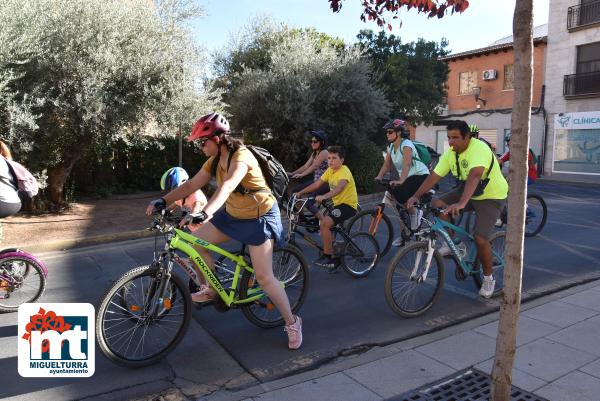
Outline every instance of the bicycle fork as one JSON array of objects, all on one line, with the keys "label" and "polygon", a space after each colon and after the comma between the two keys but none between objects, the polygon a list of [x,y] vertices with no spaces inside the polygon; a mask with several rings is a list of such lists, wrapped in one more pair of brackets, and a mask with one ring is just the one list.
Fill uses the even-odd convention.
[{"label": "bicycle fork", "polygon": [[424,282],[426,278],[431,265],[432,260],[434,252],[433,244],[433,240],[429,239],[427,240],[428,247],[426,253],[425,267],[422,273],[418,274],[420,263],[423,255],[422,251],[418,252],[416,257],[414,266],[410,276],[410,279],[419,283]]},{"label": "bicycle fork", "polygon": [[368,232],[372,235],[375,236],[377,232],[378,227],[382,217],[383,211],[385,207],[385,203],[380,203],[380,204],[376,206],[376,212],[375,217],[371,219]]},{"label": "bicycle fork", "polygon": [[[172,307],[170,298],[165,296],[168,284],[171,278],[171,273],[173,262],[170,257],[168,260],[163,259],[162,263],[167,265],[164,269],[159,270],[161,273],[154,282],[148,298],[149,304],[146,305],[145,309],[150,312],[149,315],[154,317],[159,315],[162,308],[169,309]],[[155,303],[151,301],[155,299]]]}]

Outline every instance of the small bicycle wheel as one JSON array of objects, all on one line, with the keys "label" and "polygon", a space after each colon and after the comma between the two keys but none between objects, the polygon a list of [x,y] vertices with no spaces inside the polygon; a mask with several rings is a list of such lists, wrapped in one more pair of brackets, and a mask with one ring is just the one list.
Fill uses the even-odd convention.
[{"label": "small bicycle wheel", "polygon": [[[295,313],[300,309],[305,299],[308,290],[309,280],[309,276],[308,265],[305,258],[295,247],[285,247],[276,249],[273,253],[273,274],[283,285],[290,304],[292,312]],[[276,327],[282,325],[284,321],[281,315],[267,294],[263,293],[262,297],[241,307],[243,313],[248,320],[259,327],[266,328]],[[255,277],[254,273],[244,270],[240,287],[240,300],[251,297],[256,290],[260,291],[260,287]]]},{"label": "small bicycle wheel", "polygon": [[369,209],[358,213],[347,222],[346,230],[349,235],[359,232],[366,232],[374,237],[378,244],[380,256],[384,256],[390,250],[394,236],[394,232],[392,223],[389,217],[384,213],[381,214],[381,219],[377,223],[377,209]]},{"label": "small bicycle wheel", "polygon": [[184,336],[191,319],[191,296],[183,280],[174,274],[170,277],[165,296],[159,300],[158,288],[164,278],[159,275],[159,269],[154,266],[143,266],[131,270],[118,279],[102,298],[97,314],[97,339],[99,348],[107,358],[120,365],[128,367],[143,367],[157,362],[174,349]]},{"label": "small bicycle wheel", "polygon": [[426,241],[412,243],[402,249],[393,259],[388,266],[385,278],[385,296],[388,304],[394,312],[403,317],[416,317],[429,310],[441,292],[444,280],[444,263],[440,253],[434,250],[429,268],[424,278],[428,253],[428,245]]},{"label": "small bicycle wheel", "polygon": [[22,256],[14,255],[16,256],[0,256],[0,312],[12,312],[17,311],[19,306],[24,303],[32,303],[39,299],[45,290],[46,282],[46,277],[43,269],[38,262],[32,259]]},{"label": "small bicycle wheel", "polygon": [[547,207],[545,201],[541,196],[534,194],[528,194],[525,221],[526,221],[525,228],[525,236],[530,237],[537,235],[543,228],[547,219]]},{"label": "small bicycle wheel", "polygon": [[344,248],[342,252],[342,266],[352,277],[357,278],[366,277],[375,267],[379,259],[379,246],[371,234],[364,232],[361,232],[350,235],[349,241],[345,242]]},{"label": "small bicycle wheel", "polygon": [[[504,282],[504,275],[505,259],[504,259],[506,240],[506,232],[502,231],[494,233],[490,241],[493,257],[492,272],[495,282],[495,287],[492,297],[500,296],[503,292]],[[480,265],[479,273],[473,276],[477,289],[480,289],[483,281],[483,271]]]}]

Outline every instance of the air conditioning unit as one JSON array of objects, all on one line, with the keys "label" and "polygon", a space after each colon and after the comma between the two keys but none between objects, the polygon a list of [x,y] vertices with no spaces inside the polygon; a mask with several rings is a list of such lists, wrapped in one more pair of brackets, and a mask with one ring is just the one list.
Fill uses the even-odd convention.
[{"label": "air conditioning unit", "polygon": [[493,80],[497,79],[497,70],[491,69],[489,70],[484,70],[483,73],[483,80]]}]

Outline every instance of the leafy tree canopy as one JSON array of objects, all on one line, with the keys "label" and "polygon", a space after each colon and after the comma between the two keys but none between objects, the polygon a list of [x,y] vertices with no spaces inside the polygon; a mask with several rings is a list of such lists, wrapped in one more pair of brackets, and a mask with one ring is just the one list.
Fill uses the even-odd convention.
[{"label": "leafy tree canopy", "polygon": [[217,95],[198,92],[196,84],[202,71],[202,54],[193,43],[189,32],[180,23],[195,13],[192,0],[166,0],[149,3],[145,0],[3,0],[0,4],[0,129],[13,147],[20,146],[20,158],[25,158],[32,169],[47,172],[50,198],[57,205],[63,200],[62,188],[73,166],[90,146],[107,143],[109,138],[124,132],[134,132],[146,129],[153,122],[155,126],[170,127],[181,121],[188,123],[202,111],[218,107]]},{"label": "leafy tree canopy", "polygon": [[413,123],[431,123],[438,114],[438,106],[444,102],[445,92],[444,86],[448,73],[448,67],[446,63],[437,59],[449,53],[446,49],[448,43],[444,39],[439,43],[420,39],[416,42],[402,43],[401,38],[394,35],[388,35],[382,30],[376,35],[370,30],[363,30],[358,34],[359,45],[366,53],[372,64],[375,80],[385,92],[387,99],[391,102],[394,115],[400,115]]},{"label": "leafy tree canopy", "polygon": [[383,93],[370,79],[370,65],[359,48],[346,47],[338,40],[312,30],[291,29],[268,21],[260,21],[250,27],[230,49],[221,56],[227,66],[226,73],[220,77],[228,82],[227,98],[234,128],[239,127],[244,129],[244,134],[255,140],[270,140],[274,146],[270,147],[279,151],[278,157],[291,167],[296,162],[295,157],[303,151],[307,142],[307,131],[316,128],[324,129],[330,133],[331,142],[353,149],[360,150],[366,140],[368,134],[378,129],[377,123],[388,114],[389,104]]}]

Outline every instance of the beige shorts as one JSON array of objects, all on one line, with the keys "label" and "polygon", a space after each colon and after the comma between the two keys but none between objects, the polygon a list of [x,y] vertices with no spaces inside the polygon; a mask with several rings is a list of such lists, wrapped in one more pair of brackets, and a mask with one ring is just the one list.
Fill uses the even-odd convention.
[{"label": "beige shorts", "polygon": [[[467,211],[475,211],[475,229],[473,235],[485,238],[490,239],[495,231],[494,226],[502,211],[506,201],[505,199],[497,199],[475,200],[471,199],[467,204],[464,210]],[[437,198],[449,205],[459,202],[463,192],[453,190]]]}]

